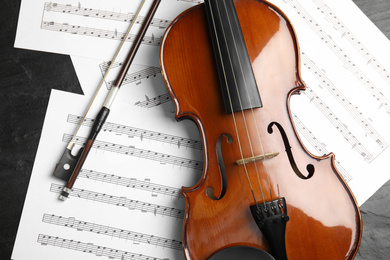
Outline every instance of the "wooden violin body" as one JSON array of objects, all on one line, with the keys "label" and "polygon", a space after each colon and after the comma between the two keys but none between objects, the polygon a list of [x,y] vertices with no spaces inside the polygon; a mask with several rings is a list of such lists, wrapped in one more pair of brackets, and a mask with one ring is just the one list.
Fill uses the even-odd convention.
[{"label": "wooden violin body", "polygon": [[[186,210],[183,234],[183,247],[187,259],[207,259],[220,250],[235,246],[250,246],[272,253],[270,243],[258,226],[250,209],[256,203],[261,204],[275,200],[278,205],[279,195],[286,199],[288,220],[285,229],[285,248],[288,259],[353,259],[359,246],[362,233],[361,215],[353,195],[334,166],[334,154],[321,157],[312,156],[302,145],[292,123],[289,102],[291,95],[305,88],[300,76],[299,49],[295,33],[286,16],[274,6],[264,1],[256,0],[239,0],[234,3],[251,64],[261,98],[262,106],[232,113],[225,111],[212,43],[206,17],[204,4],[191,8],[179,16],[169,27],[163,39],[160,54],[162,72],[177,109],[176,118],[190,118],[198,125],[202,137],[204,148],[204,171],[201,179],[194,187],[181,189],[186,201]],[[253,162],[238,164],[236,160],[250,158]],[[265,154],[273,154],[268,159],[252,159]]]}]

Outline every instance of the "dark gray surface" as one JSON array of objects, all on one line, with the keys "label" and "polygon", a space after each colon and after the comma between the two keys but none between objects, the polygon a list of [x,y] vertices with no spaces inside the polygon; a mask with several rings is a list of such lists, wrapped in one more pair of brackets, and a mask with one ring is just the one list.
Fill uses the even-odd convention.
[{"label": "dark gray surface", "polygon": [[[13,48],[20,3],[20,0],[0,0],[0,7],[0,38],[0,48],[1,52],[0,67],[0,163],[0,259],[10,259],[11,254],[17,230],[41,132],[51,88],[59,89],[77,93],[82,93],[71,62],[68,56],[58,55],[17,49]],[[368,200],[361,208],[364,226],[362,242],[356,259],[373,260],[390,260],[390,180]],[[353,0],[385,34],[390,39],[390,0]]]},{"label": "dark gray surface", "polygon": [[[363,233],[361,245],[357,255],[355,259],[360,260],[390,260],[390,181],[388,181],[367,201],[361,206],[361,211],[363,222]],[[359,7],[383,33],[390,39],[390,0],[353,0]],[[384,171],[388,171],[390,177],[390,173],[389,169],[383,169]]]}]

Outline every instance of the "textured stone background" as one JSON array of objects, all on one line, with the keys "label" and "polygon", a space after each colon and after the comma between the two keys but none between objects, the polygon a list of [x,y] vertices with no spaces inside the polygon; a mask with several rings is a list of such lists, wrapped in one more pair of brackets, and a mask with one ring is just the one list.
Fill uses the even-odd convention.
[{"label": "textured stone background", "polygon": [[[33,165],[51,89],[52,88],[78,93],[82,92],[71,62],[68,56],[23,50],[13,48],[20,5],[20,0],[0,0],[0,79],[0,219],[0,259],[10,259],[13,246]],[[371,198],[361,207],[364,226],[363,238],[356,260],[390,260],[390,180]],[[390,0],[353,0],[377,26],[390,40]]]}]

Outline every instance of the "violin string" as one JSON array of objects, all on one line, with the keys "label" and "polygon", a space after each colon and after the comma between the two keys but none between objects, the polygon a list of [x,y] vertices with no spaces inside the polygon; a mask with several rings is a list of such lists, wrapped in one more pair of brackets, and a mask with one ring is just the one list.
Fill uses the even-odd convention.
[{"label": "violin string", "polygon": [[[235,80],[235,86],[240,106],[241,112],[242,114],[245,127],[246,134],[248,139],[252,157],[254,157],[255,156],[253,148],[252,142],[247,124],[245,113],[243,109],[241,98],[239,93],[238,86],[237,82]],[[262,187],[259,176],[259,172],[256,161],[254,161],[253,164],[254,165],[258,183],[263,201],[265,204],[265,200]],[[255,119],[250,96],[249,98],[248,87],[247,83],[245,79],[245,77],[243,77],[244,81],[244,87],[250,104],[252,115]],[[228,14],[226,13],[227,15],[227,19],[229,26],[230,32],[233,34],[232,22],[231,21]],[[238,59],[239,67],[242,75],[243,74],[244,74],[242,65],[240,59]],[[237,54],[238,56],[238,49],[235,41],[233,41],[234,45]],[[222,1],[226,11],[227,13],[227,9],[226,2]],[[229,60],[232,67],[232,65],[231,59],[229,55]],[[257,128],[257,123],[256,125],[256,130]]]},{"label": "violin string", "polygon": [[[252,116],[256,131],[258,141],[262,154],[265,154],[265,152],[259,129],[259,125],[257,122],[255,114],[253,107],[251,98],[250,98],[247,84],[245,84],[246,94],[249,101],[251,114]],[[263,189],[260,180],[260,175],[258,170],[256,161],[252,161],[255,167],[257,179],[259,185],[263,200],[264,205],[266,204],[263,193]],[[272,197],[271,187],[269,179],[269,173],[267,165],[266,158],[263,162],[264,166],[270,193],[271,201],[273,200]],[[254,153],[252,147],[252,142],[250,136],[249,138],[249,133],[248,133],[248,137],[250,146],[251,148],[252,156],[254,156]],[[244,74],[243,69],[241,63],[242,62],[238,59],[240,65],[241,73]],[[237,89],[237,93],[239,98],[241,109],[242,110],[241,98]],[[237,21],[236,23],[238,31],[240,29],[239,24]],[[245,121],[245,123],[246,129],[247,125]],[[229,24],[231,24],[230,21],[229,19]],[[236,48],[237,51],[237,45],[235,48]],[[245,118],[244,116],[244,120],[246,120]],[[248,128],[246,131],[248,132]]]},{"label": "violin string", "polygon": [[116,59],[129,34],[135,22],[138,17],[141,10],[146,0],[142,0],[142,1],[139,7],[124,36],[116,52],[115,53],[113,58],[110,64],[103,77],[93,95],[93,96],[84,113],[67,147],[70,151],[74,145],[74,139],[76,138],[77,134],[81,127],[89,111],[99,92],[108,74]]},{"label": "violin string", "polygon": [[[231,110],[232,110],[232,117],[236,133],[241,159],[244,159],[242,148],[237,126],[236,121],[235,115],[234,114],[232,102],[229,89],[227,85],[227,81],[226,72],[223,66],[221,66],[222,68],[223,75],[225,79],[226,87]],[[248,171],[245,163],[243,164],[246,175],[256,206],[257,204],[257,200],[255,196],[252,184],[250,180]],[[208,4],[208,6],[210,10],[210,17],[212,21],[213,25],[214,34],[216,35],[217,34],[217,30],[216,29],[214,15],[210,4]],[[216,41],[218,49],[219,55],[217,56],[222,58],[221,53],[220,42],[219,42],[217,37],[216,36]],[[222,29],[223,36],[226,38],[225,34],[224,33]],[[217,7],[217,11],[219,11],[218,9]],[[218,2],[217,0],[216,3]],[[220,19],[220,14],[219,17]],[[221,61],[223,64],[222,60]]]},{"label": "violin string", "polygon": [[[252,102],[249,96],[248,87],[245,80],[245,77],[243,77],[245,82],[244,86],[250,105],[251,114],[253,118],[255,125],[258,140],[262,153],[265,154],[263,145],[260,137],[260,133],[256,119],[252,104]],[[251,139],[247,125],[246,118],[243,109],[240,95],[238,89],[237,83],[235,82],[236,91],[237,93],[243,119],[247,135],[252,156],[253,157],[254,157],[254,153],[252,143],[252,139]],[[261,194],[263,199],[263,203],[265,204],[265,199],[264,197],[262,185],[260,181],[260,176],[256,161],[253,161],[257,178],[257,179],[260,189]],[[271,187],[269,179],[269,173],[268,169],[267,164],[268,163],[264,162],[264,166],[267,178],[271,199],[271,201],[273,200],[272,196]],[[227,15],[227,19],[229,23],[229,28],[233,35],[233,33],[231,24],[232,24],[228,16]],[[240,69],[242,74],[244,74],[242,66],[240,59],[238,59]],[[227,11],[226,5],[226,1],[222,1],[225,6],[225,10]],[[235,44],[236,53],[238,53],[238,49],[236,45]],[[232,63],[229,56],[230,64],[232,64]]]},{"label": "violin string", "polygon": [[[261,140],[261,135],[260,133],[258,120],[256,118],[252,104],[251,100],[249,97],[249,93],[247,90],[246,94],[247,93],[250,104],[251,113],[255,124],[258,141],[262,154],[266,153],[264,148],[263,143]],[[266,159],[262,161],[264,166],[267,179],[268,187],[271,201],[273,201],[273,197],[270,179],[270,172],[268,167],[271,162]],[[271,154],[275,154],[277,152],[274,148],[276,147],[274,143],[275,143],[275,139],[271,139],[272,144],[268,146],[271,148]],[[279,182],[278,179],[278,174],[276,171],[275,176],[278,189],[278,196],[280,200]],[[259,117],[263,117],[261,112],[260,114],[259,112]],[[264,120],[260,120],[260,122],[264,122]],[[264,203],[265,205],[265,200]]]}]

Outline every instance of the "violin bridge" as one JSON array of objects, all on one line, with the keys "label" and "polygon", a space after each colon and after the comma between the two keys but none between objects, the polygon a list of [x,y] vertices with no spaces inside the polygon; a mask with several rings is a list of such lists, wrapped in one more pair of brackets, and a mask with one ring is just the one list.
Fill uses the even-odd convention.
[{"label": "violin bridge", "polygon": [[276,157],[279,153],[280,152],[273,152],[275,153],[270,153],[259,155],[252,157],[241,159],[236,161],[237,166],[238,165],[241,165],[253,162],[269,159]]}]

